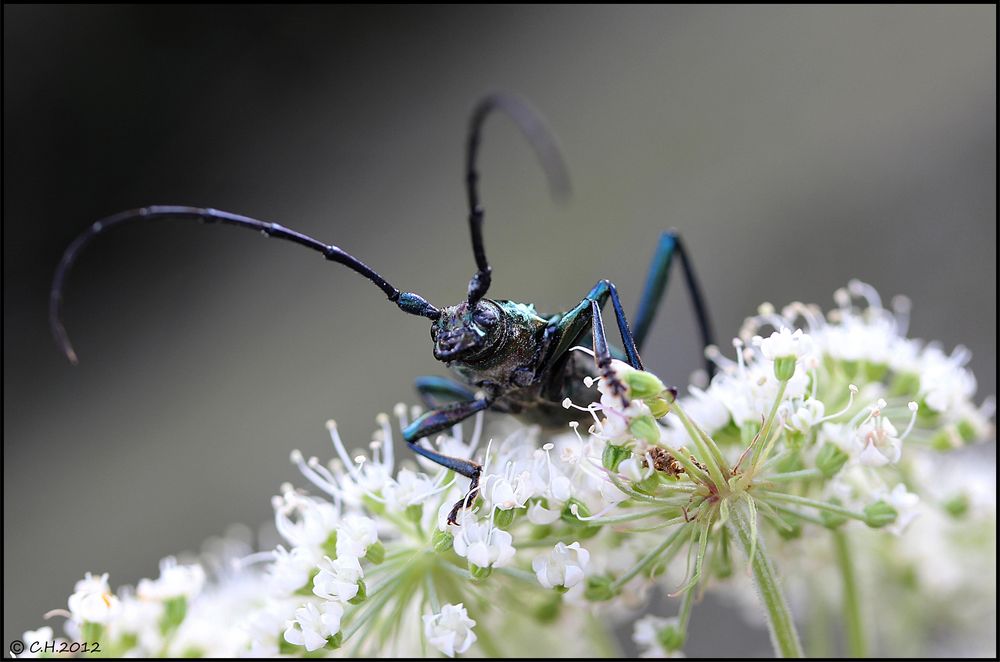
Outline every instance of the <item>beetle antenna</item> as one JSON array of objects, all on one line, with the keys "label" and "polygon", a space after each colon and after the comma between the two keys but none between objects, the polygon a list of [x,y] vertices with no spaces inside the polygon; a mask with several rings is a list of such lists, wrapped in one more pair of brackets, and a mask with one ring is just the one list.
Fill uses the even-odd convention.
[{"label": "beetle antenna", "polygon": [[469,283],[468,298],[470,308],[487,293],[491,282],[491,268],[486,257],[482,233],[484,212],[479,200],[477,160],[483,125],[487,117],[495,110],[502,111],[515,123],[534,150],[547,176],[553,195],[556,199],[563,199],[568,195],[570,188],[567,170],[554,136],[539,113],[523,99],[510,94],[496,93],[482,98],[475,107],[470,120],[466,154],[466,181],[469,209],[469,222],[477,271]]},{"label": "beetle antenna", "polygon": [[440,317],[440,311],[420,296],[409,292],[401,292],[364,263],[334,245],[328,245],[308,236],[277,224],[213,209],[182,206],[152,206],[120,212],[96,222],[74,240],[66,249],[56,269],[50,296],[50,326],[56,342],[72,364],[78,363],[78,358],[69,340],[61,315],[64,284],[67,276],[81,251],[92,239],[116,226],[137,221],[186,218],[199,220],[204,223],[218,223],[236,226],[258,231],[266,236],[293,242],[321,253],[326,259],[343,265],[358,273],[376,285],[404,312],[433,319]]}]

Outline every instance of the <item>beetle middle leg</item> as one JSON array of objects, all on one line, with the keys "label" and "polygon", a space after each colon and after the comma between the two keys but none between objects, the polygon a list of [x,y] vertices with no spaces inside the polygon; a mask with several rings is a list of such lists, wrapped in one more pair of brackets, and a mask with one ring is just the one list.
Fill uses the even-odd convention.
[{"label": "beetle middle leg", "polygon": [[426,412],[411,423],[403,431],[403,436],[409,446],[414,452],[442,466],[470,479],[470,487],[466,495],[454,505],[448,516],[448,523],[455,524],[459,510],[469,507],[474,503],[479,490],[479,481],[483,466],[470,459],[464,459],[447,456],[418,444],[419,440],[449,429],[460,422],[487,408],[491,402],[485,399],[473,399],[452,404]]}]

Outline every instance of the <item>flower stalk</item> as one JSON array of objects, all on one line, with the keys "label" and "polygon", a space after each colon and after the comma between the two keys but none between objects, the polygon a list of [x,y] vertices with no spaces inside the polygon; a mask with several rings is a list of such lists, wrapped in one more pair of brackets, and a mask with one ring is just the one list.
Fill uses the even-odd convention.
[{"label": "flower stalk", "polygon": [[777,656],[785,658],[800,658],[804,655],[792,615],[781,589],[773,566],[768,556],[764,544],[754,534],[757,524],[741,506],[731,508],[728,524],[734,538],[738,540],[749,560],[758,593],[766,614],[772,645]]}]

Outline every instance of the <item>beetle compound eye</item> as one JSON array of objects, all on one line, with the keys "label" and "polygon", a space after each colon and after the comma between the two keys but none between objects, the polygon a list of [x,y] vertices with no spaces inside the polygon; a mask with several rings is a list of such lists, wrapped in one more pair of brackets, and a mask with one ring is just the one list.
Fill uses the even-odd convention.
[{"label": "beetle compound eye", "polygon": [[480,304],[477,308],[474,314],[474,321],[479,325],[485,327],[490,327],[495,325],[498,321],[498,316],[495,310],[490,306]]}]

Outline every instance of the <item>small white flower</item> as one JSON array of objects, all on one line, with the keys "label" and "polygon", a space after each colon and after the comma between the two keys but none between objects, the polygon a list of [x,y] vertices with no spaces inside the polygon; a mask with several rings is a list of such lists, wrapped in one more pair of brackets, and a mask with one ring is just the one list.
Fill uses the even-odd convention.
[{"label": "small white flower", "polygon": [[359,558],[364,557],[369,546],[379,541],[375,522],[370,518],[355,514],[349,514],[344,517],[341,523],[337,528],[337,536],[336,549],[338,557],[344,557],[351,556]]},{"label": "small white flower", "polygon": [[532,487],[531,472],[524,471],[516,477],[512,478],[503,475],[493,474],[487,476],[483,482],[481,492],[487,501],[488,509],[495,508],[502,510],[508,510],[524,507],[527,501],[532,495]]},{"label": "small white flower", "polygon": [[466,652],[477,639],[472,629],[477,622],[469,618],[463,602],[456,605],[444,604],[440,613],[423,615],[424,632],[430,644],[449,657]]},{"label": "small white flower", "polygon": [[106,624],[120,612],[121,607],[119,598],[111,593],[107,580],[108,574],[104,574],[98,578],[87,572],[84,579],[77,582],[75,592],[69,597],[68,604],[69,610],[75,619],[79,621]]},{"label": "small white flower", "polygon": [[585,570],[588,564],[590,556],[588,551],[575,542],[568,546],[559,541],[552,550],[533,559],[532,567],[540,584],[546,588],[553,588],[557,586],[570,588],[583,580]]},{"label": "small white flower", "polygon": [[920,499],[918,495],[908,492],[904,484],[899,482],[888,494],[883,494],[882,499],[894,508],[897,512],[897,519],[886,529],[899,536],[919,514]]},{"label": "small white flower", "polygon": [[782,328],[766,338],[759,336],[754,336],[752,340],[760,349],[765,359],[770,360],[792,357],[799,360],[811,353],[813,345],[812,338],[801,330],[797,329],[793,332],[787,328]]},{"label": "small white flower", "polygon": [[281,497],[273,497],[272,502],[275,512],[275,523],[280,534],[295,547],[303,546],[320,547],[338,527],[339,513],[333,504],[323,499],[305,496],[288,488]]},{"label": "small white flower", "polygon": [[649,463],[643,466],[644,458],[633,455],[619,463],[617,472],[631,482],[640,482],[650,477],[655,471],[654,467]]},{"label": "small white flower", "polygon": [[296,645],[303,646],[310,652],[320,649],[328,643],[328,639],[339,632],[341,619],[343,615],[343,607],[339,604],[332,602],[326,602],[319,609],[314,603],[308,603],[295,611],[295,619],[288,622],[283,636],[287,642]]},{"label": "small white flower", "polygon": [[669,623],[668,619],[649,614],[635,621],[633,627],[632,640],[640,650],[641,657],[661,657],[665,654],[658,640],[658,632]]},{"label": "small white flower", "polygon": [[359,561],[356,557],[345,556],[332,560],[328,557],[319,562],[319,572],[313,580],[313,594],[328,600],[343,602],[347,602],[356,596],[359,590],[359,583],[363,578],[363,572]]},{"label": "small white flower", "polygon": [[395,481],[388,481],[383,491],[386,502],[386,507],[391,511],[400,511],[410,506],[420,504],[435,492],[434,482],[427,475],[404,468],[398,472]]},{"label": "small white flower", "polygon": [[824,418],[825,412],[825,406],[820,400],[812,398],[800,404],[791,415],[788,420],[788,426],[793,430],[803,433],[807,433]]},{"label": "small white flower", "polygon": [[157,580],[143,579],[138,583],[137,594],[141,599],[163,601],[178,597],[191,598],[200,592],[205,582],[205,570],[199,565],[178,565],[175,557],[167,557],[160,561],[160,576]]},{"label": "small white flower", "polygon": [[274,550],[274,558],[268,570],[272,586],[277,593],[285,595],[291,594],[305,586],[308,582],[311,571],[316,567],[317,555],[310,548],[296,547],[289,551],[280,545]]},{"label": "small white flower", "polygon": [[970,401],[976,390],[976,381],[971,372],[963,367],[972,354],[963,347],[959,347],[948,357],[938,346],[931,346],[926,348],[920,357],[920,393],[929,407],[938,412],[948,412],[957,408],[964,402]]},{"label": "small white flower", "polygon": [[528,520],[533,524],[540,526],[549,525],[559,520],[562,512],[558,509],[547,509],[540,501],[536,501],[528,507],[527,516]]},{"label": "small white flower", "polygon": [[857,456],[859,462],[864,465],[878,467],[896,463],[900,459],[902,443],[895,428],[888,420],[881,416],[874,416],[868,421],[860,425],[855,433],[856,445],[860,447],[860,451]]},{"label": "small white flower", "polygon": [[515,550],[512,546],[512,537],[510,533],[493,527],[488,520],[479,522],[466,522],[454,540],[454,550],[460,556],[467,559],[470,563],[480,568],[497,567],[502,567],[508,564],[515,554]]}]

